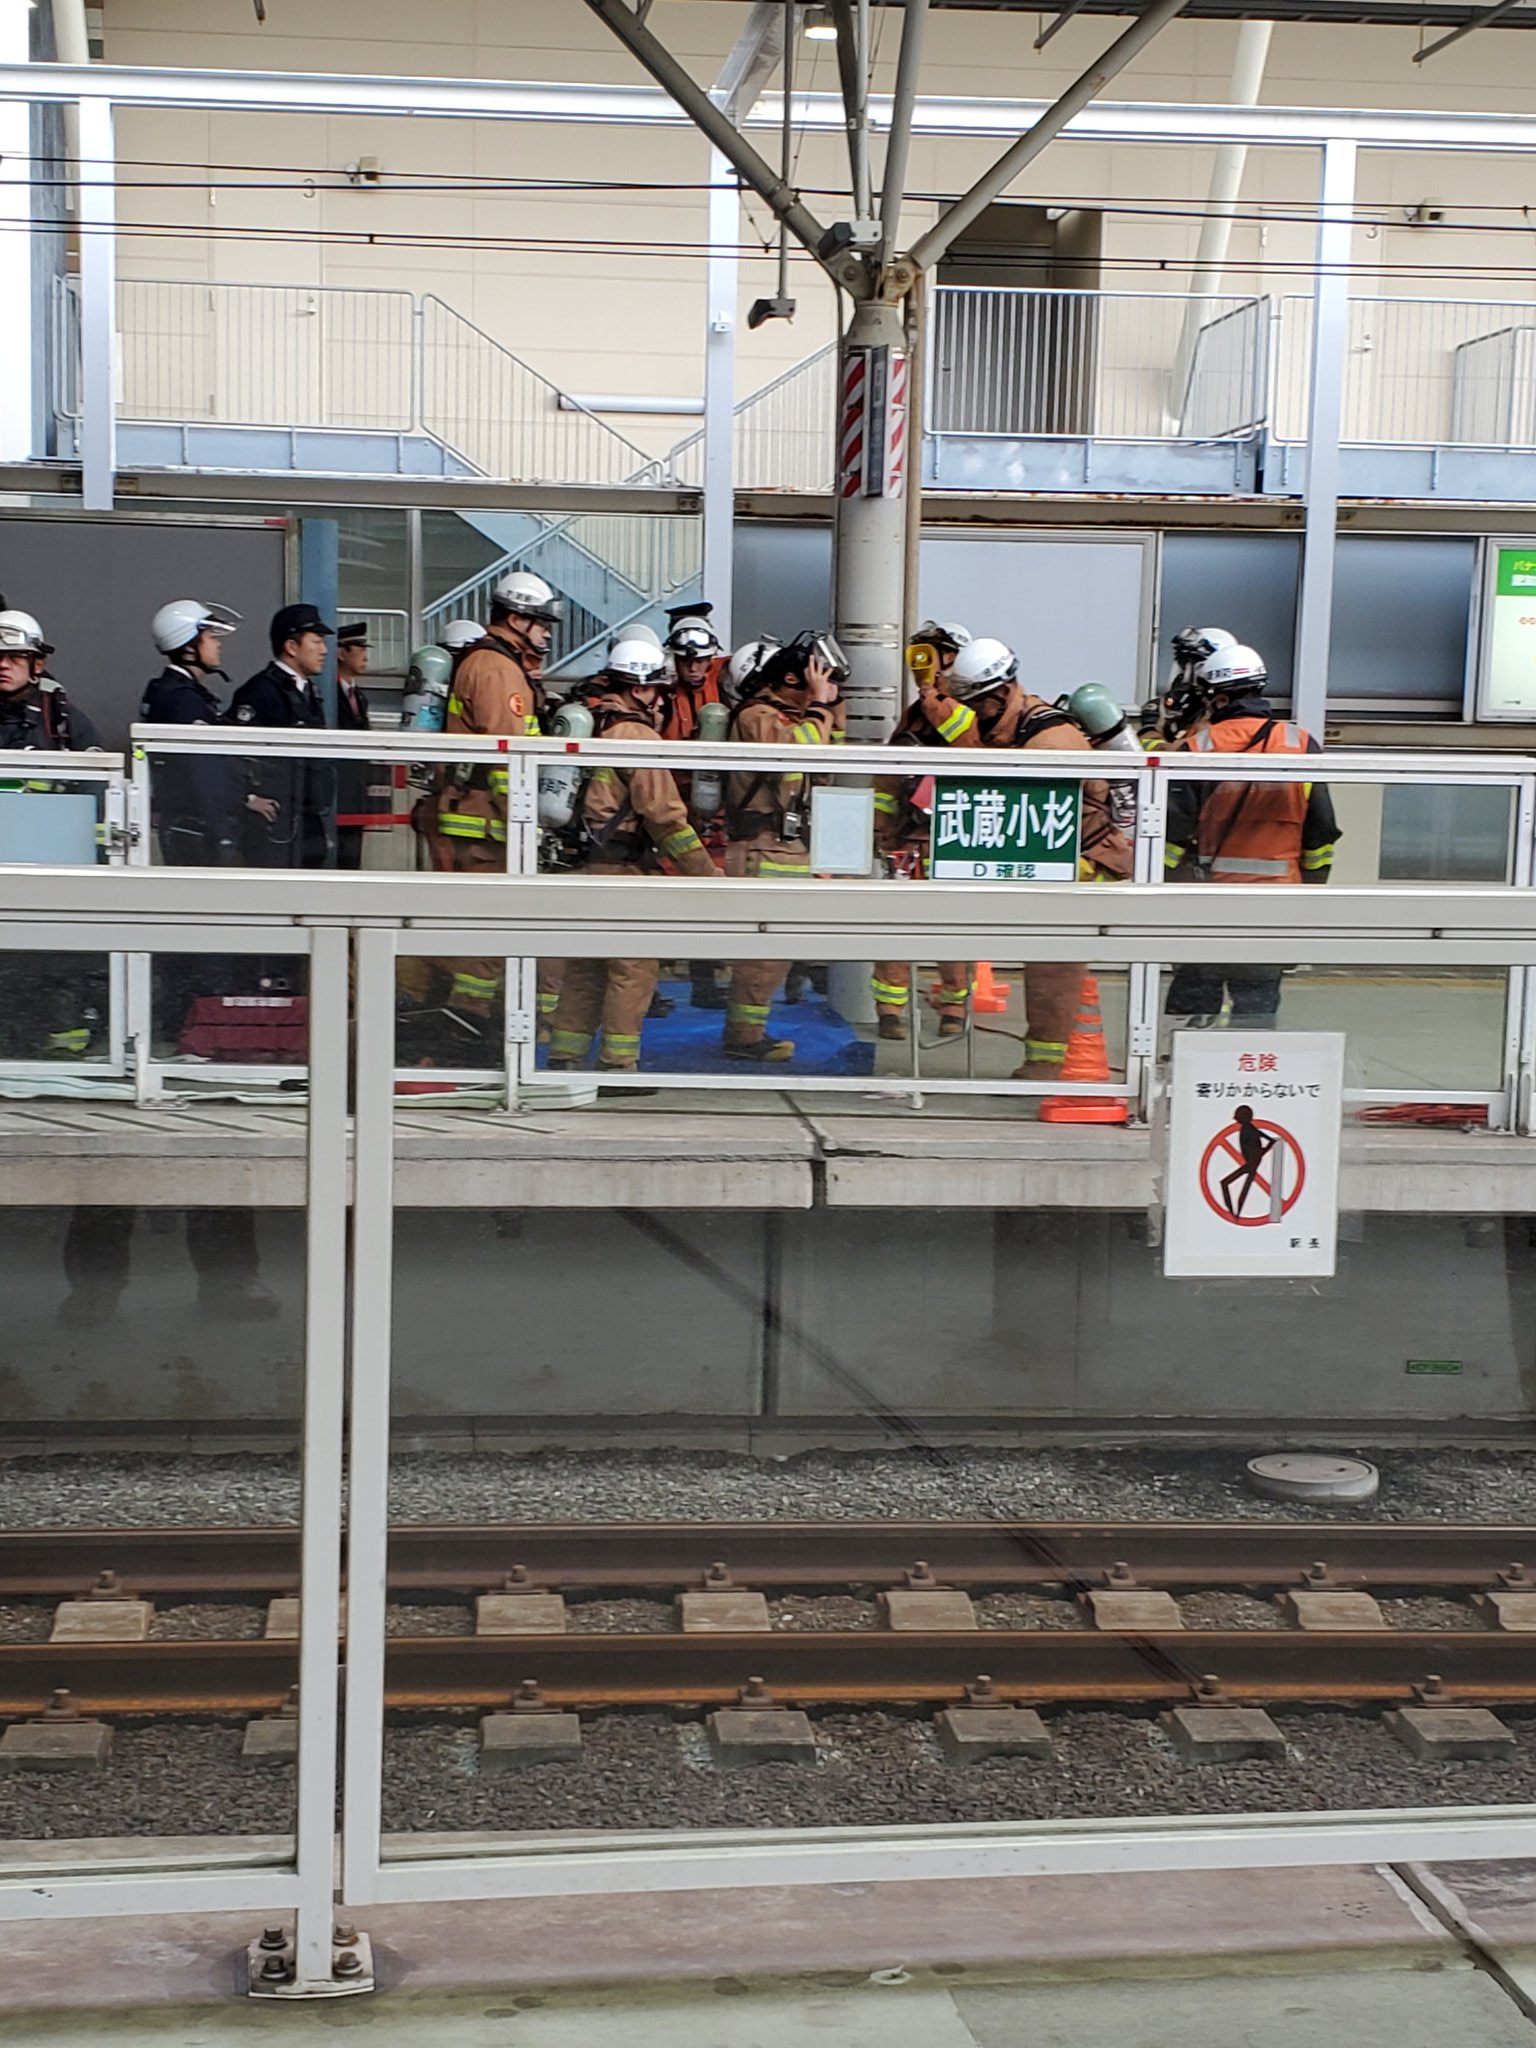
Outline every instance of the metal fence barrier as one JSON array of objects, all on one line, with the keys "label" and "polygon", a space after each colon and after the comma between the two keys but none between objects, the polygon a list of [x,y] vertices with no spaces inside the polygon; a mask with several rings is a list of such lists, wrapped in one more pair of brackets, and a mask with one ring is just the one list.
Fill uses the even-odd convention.
[{"label": "metal fence barrier", "polygon": [[[215,753],[261,758],[371,761],[389,793],[373,827],[381,866],[412,870],[421,854],[410,820],[414,799],[446,764],[492,764],[507,780],[506,872],[527,877],[540,873],[537,784],[541,767],[595,764],[809,774],[825,788],[897,774],[1007,790],[1112,779],[1131,801],[1137,884],[1164,889],[1168,790],[1177,783],[1327,781],[1332,788],[1428,788],[1503,793],[1503,880],[1494,886],[1526,893],[1536,877],[1536,760],[1505,756],[1428,756],[1338,752],[1324,756],[1136,755],[929,749],[767,747],[615,741],[505,741],[404,733],[370,736],[244,732],[237,739],[205,729],[134,727],[131,798],[134,865],[150,865],[156,856],[150,827],[158,766],[171,757]],[[604,1077],[604,1086],[709,1092],[716,1098],[784,1091],[904,1098],[1070,1094],[1071,1084],[1018,1079],[979,1069],[973,1037],[955,1072],[921,1064],[914,1030],[909,1063],[899,1071],[793,1075],[791,1070],[654,1072]],[[547,1085],[537,1046],[536,956],[530,955],[507,980],[501,1038],[488,1062],[439,1070],[435,1081],[494,1092],[514,1106],[536,1102]],[[1433,1087],[1433,1098],[1481,1110],[1495,1128],[1526,1128],[1533,1032],[1523,971],[1511,975],[1502,995],[1495,1071],[1474,1085]],[[1157,969],[1137,963],[1126,973],[1124,1078],[1103,1089],[1148,1114],[1156,1083],[1161,984]],[[134,1049],[133,1087],[142,1101],[197,1082],[182,1062],[156,1053],[146,961],[129,971],[127,1039]],[[1422,1102],[1425,1084],[1383,1078],[1348,1090],[1359,1104]],[[422,874],[438,917],[481,886],[481,879]],[[254,1087],[298,1078],[300,1070],[221,1065],[207,1078]],[[1102,904],[1125,900],[1123,886],[1083,883],[1076,890],[1089,930],[1103,923]],[[575,873],[551,878],[572,913],[594,879]],[[1023,917],[1040,883],[992,883]],[[1411,899],[1422,885],[1411,879],[1375,884],[1381,901]],[[926,896],[953,886],[891,879],[881,891]],[[699,887],[672,876],[681,928]],[[697,945],[679,928],[664,959],[697,958]],[[1300,935],[1293,960],[1315,961],[1315,949]],[[559,957],[563,940],[552,932],[539,951]]]},{"label": "metal fence barrier", "polygon": [[[1536,889],[1307,891],[1133,886],[1117,891],[967,885],[890,889],[870,883],[567,882],[536,876],[499,877],[451,894],[437,877],[17,868],[8,873],[0,952],[126,948],[143,954],[302,952],[310,968],[304,1436],[296,1833],[289,1842],[257,1851],[241,1836],[174,1849],[52,1842],[0,1863],[0,1920],[226,1911],[246,1916],[252,1939],[277,1915],[296,1916],[296,1992],[334,1990],[332,1919],[386,1903],[1054,1873],[1529,1856],[1536,1813],[1530,1806],[903,1827],[876,1829],[564,1834],[456,1842],[384,1836],[381,1790],[388,1502],[393,1233],[395,963],[399,952],[464,946],[518,960],[558,936],[573,957],[644,952],[684,942],[721,953],[854,957],[868,948],[920,954],[1028,950],[1034,957],[1078,958],[1085,946],[1126,965],[1236,957],[1283,962],[1298,950],[1368,967],[1429,958],[1448,966],[1536,966]],[[346,1577],[341,1586],[344,1391],[350,1386]],[[345,1604],[345,1770],[337,1773],[342,1598]],[[341,1862],[334,1874],[339,1799]]]}]

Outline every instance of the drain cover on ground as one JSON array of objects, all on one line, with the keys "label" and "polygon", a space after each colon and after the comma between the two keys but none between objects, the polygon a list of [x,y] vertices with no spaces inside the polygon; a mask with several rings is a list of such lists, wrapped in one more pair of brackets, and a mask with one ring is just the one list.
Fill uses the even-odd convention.
[{"label": "drain cover on ground", "polygon": [[1282,1453],[1255,1457],[1245,1467],[1250,1485],[1260,1494],[1277,1499],[1310,1502],[1339,1502],[1368,1500],[1377,1494],[1379,1477],[1376,1467],[1364,1460],[1314,1453]]}]

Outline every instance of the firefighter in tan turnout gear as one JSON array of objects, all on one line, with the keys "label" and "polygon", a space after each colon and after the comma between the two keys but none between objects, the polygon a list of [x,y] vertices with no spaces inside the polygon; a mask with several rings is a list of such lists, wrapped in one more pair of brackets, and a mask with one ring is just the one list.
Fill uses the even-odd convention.
[{"label": "firefighter in tan turnout gear", "polygon": [[[452,681],[444,729],[446,733],[538,737],[543,691],[537,680],[550,644],[553,625],[562,616],[563,604],[544,580],[525,570],[503,576],[492,593],[491,622],[481,639],[462,653]],[[457,873],[504,872],[506,862],[508,775],[506,769],[479,763],[445,769],[428,838],[435,865]],[[440,1049],[450,1057],[489,1048],[491,1016],[503,983],[505,963],[496,958],[461,958],[440,963],[452,977],[447,1003],[441,1014]]]},{"label": "firefighter in tan turnout gear", "polygon": [[[916,629],[906,657],[918,686],[918,696],[903,715],[889,742],[892,746],[935,746],[952,742],[975,718],[944,693],[943,680],[972,636],[962,624],[926,620]],[[875,848],[896,874],[926,877],[931,827],[930,814],[923,800],[932,778],[882,776],[875,779]],[[913,975],[910,962],[874,962],[870,982],[881,1039],[906,1041]],[[939,1038],[962,1038],[966,1028],[972,976],[969,962],[940,962],[926,998],[937,1013]]]},{"label": "firefighter in tan turnout gear", "polygon": [[[585,839],[584,872],[594,875],[639,875],[659,871],[663,861],[682,874],[701,876],[718,873],[693,826],[673,775],[667,769],[614,766],[593,769],[580,799],[580,816]],[[659,961],[572,959],[566,962],[563,983],[550,1023],[549,1068],[569,1071],[583,1061],[600,1035],[599,1072],[635,1072],[639,1067],[642,1023],[659,981]],[[655,740],[661,725],[669,681],[664,654],[643,640],[625,640],[615,646],[600,677],[582,693],[598,739]]]},{"label": "firefighter in tan turnout gear", "polygon": [[[963,748],[1092,750],[1089,739],[1070,714],[1026,691],[1017,680],[1017,657],[1001,640],[982,637],[960,649],[947,676],[940,681],[929,717],[937,730],[951,729],[950,744]],[[1050,1081],[1059,1078],[1085,972],[1083,964],[1025,963],[1023,970],[1026,1013],[1025,1059],[1012,1078]],[[1134,849],[1127,835],[1117,827],[1110,809],[1108,784],[1097,780],[1084,783],[1079,868],[1082,880],[1127,880],[1133,872]]]},{"label": "firefighter in tan turnout gear", "polygon": [[[802,633],[787,647],[773,649],[753,672],[731,722],[729,739],[778,747],[828,745],[832,741],[847,661],[830,634]],[[768,770],[760,773],[733,772],[726,777],[727,876],[809,879],[809,788],[805,776]],[[792,965],[790,961],[737,961],[731,974],[723,1048],[728,1058],[760,1063],[781,1063],[794,1059],[794,1041],[769,1037],[767,1029],[773,996]]]}]

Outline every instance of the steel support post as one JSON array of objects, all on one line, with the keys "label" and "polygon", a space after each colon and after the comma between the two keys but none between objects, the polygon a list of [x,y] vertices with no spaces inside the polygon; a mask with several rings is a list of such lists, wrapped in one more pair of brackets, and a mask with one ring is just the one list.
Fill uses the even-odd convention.
[{"label": "steel support post", "polygon": [[703,519],[702,552],[703,594],[713,605],[713,624],[724,646],[732,646],[734,522],[734,426],[736,327],[739,270],[740,202],[735,172],[720,151],[711,149],[708,218],[707,308],[703,448]]},{"label": "steel support post", "polygon": [[903,309],[900,303],[855,302],[842,344],[837,405],[834,516],[834,623],[853,670],[847,689],[849,740],[879,741],[889,735],[901,710],[907,468],[907,354]]},{"label": "steel support post", "polygon": [[301,1534],[302,1541],[296,1856],[299,1891],[295,1945],[295,1993],[328,1991],[333,1987],[334,1861],[338,1713],[341,1505],[346,1322],[349,934],[343,926],[317,928],[310,956],[310,1005],[305,1344]]},{"label": "steel support post", "polygon": [[1303,554],[1292,707],[1297,721],[1321,739],[1326,717],[1338,503],[1343,402],[1348,343],[1350,269],[1357,148],[1352,140],[1331,139],[1324,145],[1316,265]]},{"label": "steel support post", "polygon": [[91,98],[79,101],[80,164],[79,169],[81,409],[80,443],[84,510],[112,510],[115,489],[116,443],[115,158],[113,106],[107,99]]},{"label": "steel support post", "polygon": [[[32,445],[36,386],[42,374],[41,329],[33,314],[33,166],[31,152],[32,110],[25,101],[15,101],[0,107],[0,287],[12,312],[0,341],[0,460],[24,462],[43,450]],[[8,62],[26,64],[29,54],[29,0],[0,0],[0,52]]]},{"label": "steel support post", "polygon": [[356,1117],[350,1370],[349,1506],[347,1540],[347,1672],[342,1827],[342,1897],[350,1904],[364,1904],[372,1897],[381,1823],[393,1270],[396,933],[390,929],[361,929],[356,938]]}]

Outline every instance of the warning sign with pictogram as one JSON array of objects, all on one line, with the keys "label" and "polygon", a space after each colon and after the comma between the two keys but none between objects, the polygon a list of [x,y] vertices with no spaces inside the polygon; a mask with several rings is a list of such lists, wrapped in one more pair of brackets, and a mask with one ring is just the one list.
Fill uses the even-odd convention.
[{"label": "warning sign with pictogram", "polygon": [[1175,1036],[1164,1201],[1164,1271],[1168,1276],[1329,1276],[1335,1271],[1338,1165],[1344,1042],[1342,1034],[1265,1032],[1183,1031]]}]

